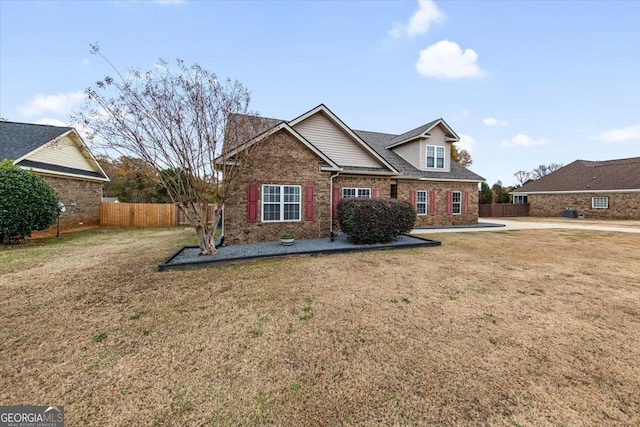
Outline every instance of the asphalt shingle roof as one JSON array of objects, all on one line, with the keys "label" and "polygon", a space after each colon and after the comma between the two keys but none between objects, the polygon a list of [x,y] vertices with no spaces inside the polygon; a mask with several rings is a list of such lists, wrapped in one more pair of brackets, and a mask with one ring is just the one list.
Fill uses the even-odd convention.
[{"label": "asphalt shingle roof", "polygon": [[15,160],[25,155],[48,142],[72,129],[71,127],[64,127],[45,125],[32,124],[4,121],[0,121],[0,160],[4,159]]},{"label": "asphalt shingle roof", "polygon": [[[430,179],[461,180],[484,181],[484,178],[465,168],[454,162],[451,163],[449,172],[420,170],[392,150],[386,148],[397,135],[357,130],[353,131],[378,153],[382,157],[394,166],[403,175],[413,177]],[[434,123],[434,122],[424,126],[425,129]]]},{"label": "asphalt shingle roof", "polygon": [[[415,167],[391,149],[385,148],[388,146],[400,141],[419,135],[434,125],[440,118],[401,135],[399,135],[357,130],[352,131],[375,151],[382,158],[389,163],[404,176],[418,178],[449,180],[484,181],[484,178],[452,161],[451,163],[450,172],[436,171],[427,171],[421,170]],[[270,118],[260,118],[253,116],[237,115],[238,117],[255,119],[259,119],[261,122],[256,128],[262,132],[274,127],[282,122],[289,122],[285,120]],[[356,169],[351,167],[348,169]]]},{"label": "asphalt shingle roof", "polygon": [[593,161],[577,160],[537,180],[532,181],[512,191],[518,193],[526,193],[556,191],[595,191],[640,189],[640,157],[620,159],[605,161]]}]

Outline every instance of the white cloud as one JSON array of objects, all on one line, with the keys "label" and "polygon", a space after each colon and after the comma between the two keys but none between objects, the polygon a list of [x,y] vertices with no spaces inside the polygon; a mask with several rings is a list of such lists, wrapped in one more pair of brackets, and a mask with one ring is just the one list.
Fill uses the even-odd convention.
[{"label": "white cloud", "polygon": [[187,1],[185,0],[154,0],[155,3],[166,5],[164,4],[179,4],[184,3]]},{"label": "white cloud", "polygon": [[414,37],[419,34],[426,33],[429,29],[432,22],[437,22],[442,20],[446,17],[438,8],[434,1],[430,0],[418,0],[419,8],[412,16],[407,24],[397,24],[387,33],[394,38],[398,38],[404,35],[410,38]]},{"label": "white cloud", "polygon": [[460,139],[455,145],[460,149],[464,149],[470,153],[472,153],[476,144],[476,140],[472,137],[469,135],[461,134],[459,135]]},{"label": "white cloud", "polygon": [[505,120],[500,120],[493,117],[488,117],[484,119],[483,118],[483,123],[487,126],[507,126],[508,122]]},{"label": "white cloud", "polygon": [[469,115],[469,111],[465,109],[464,109],[462,113],[463,117],[467,117]]},{"label": "white cloud", "polygon": [[593,135],[589,138],[602,141],[606,143],[614,143],[625,142],[631,140],[640,139],[640,124],[635,126],[631,126],[624,128],[618,129],[614,129],[607,131],[601,133],[597,135]]},{"label": "white cloud", "polygon": [[543,145],[547,144],[551,142],[551,140],[544,138],[534,139],[524,134],[519,133],[509,140],[505,140],[500,143],[504,147],[530,147]]},{"label": "white cloud", "polygon": [[419,58],[416,64],[416,69],[418,73],[424,76],[446,79],[456,79],[466,77],[480,77],[485,74],[476,63],[478,55],[473,49],[467,49],[463,52],[457,43],[447,40],[443,40],[432,45],[421,51]]},{"label": "white cloud", "polygon": [[84,92],[72,92],[68,93],[61,93],[54,95],[45,96],[41,94],[37,94],[31,102],[27,106],[17,107],[21,114],[28,117],[39,115],[46,113],[63,114],[69,114],[75,105],[83,101],[86,98]]},{"label": "white cloud", "polygon": [[90,64],[90,60],[86,58],[82,59],[82,60],[80,64],[81,67],[85,67],[89,65]]}]

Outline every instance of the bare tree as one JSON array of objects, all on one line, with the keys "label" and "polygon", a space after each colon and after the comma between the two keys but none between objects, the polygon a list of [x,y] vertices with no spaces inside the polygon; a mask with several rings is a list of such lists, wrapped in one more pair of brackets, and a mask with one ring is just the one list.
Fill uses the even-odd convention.
[{"label": "bare tree", "polygon": [[535,180],[547,175],[559,169],[564,165],[556,163],[551,163],[548,165],[541,165],[531,171],[531,178]]},{"label": "bare tree", "polygon": [[516,172],[515,171],[514,175],[520,186],[524,185],[527,181],[531,180],[531,172],[522,170],[520,170]]},{"label": "bare tree", "polygon": [[[90,141],[108,153],[116,152],[123,156],[139,158],[156,171],[171,171],[167,173],[158,173],[154,177],[172,201],[177,204],[197,233],[201,254],[216,254],[215,233],[220,217],[220,210],[235,187],[233,180],[241,173],[241,156],[250,155],[250,147],[241,145],[259,132],[255,126],[260,121],[252,120],[240,123],[247,113],[250,100],[249,92],[239,81],[219,81],[215,75],[196,64],[188,66],[179,58],[173,66],[161,59],[155,69],[142,72],[131,69],[126,78],[101,54],[99,46],[91,44],[91,53],[100,56],[113,67],[116,77],[107,76],[86,90],[87,100],[85,107],[73,116],[75,122],[88,129]],[[217,171],[227,169],[227,150],[234,148],[233,173],[223,176]],[[213,224],[208,221],[207,205],[214,198],[219,207]],[[225,128],[232,117],[236,125],[225,136]]]}]

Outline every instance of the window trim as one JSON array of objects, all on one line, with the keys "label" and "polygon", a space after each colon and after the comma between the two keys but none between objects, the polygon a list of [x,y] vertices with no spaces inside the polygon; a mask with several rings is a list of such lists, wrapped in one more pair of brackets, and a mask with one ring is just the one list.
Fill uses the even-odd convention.
[{"label": "window trim", "polygon": [[[426,190],[416,190],[416,212],[418,216],[428,215],[428,191]],[[424,202],[420,202],[420,198],[419,195],[420,193],[424,193]],[[419,205],[424,205],[424,212],[420,213]]]},{"label": "window trim", "polygon": [[[300,185],[286,184],[263,184],[261,190],[262,190],[261,197],[261,222],[269,223],[286,222],[302,222],[302,188]],[[279,204],[279,219],[275,220],[269,219],[265,219],[265,205],[274,205],[277,203],[265,203],[265,187],[280,187],[280,201],[276,204]],[[295,202],[291,202],[285,203],[284,190],[285,187],[297,188],[298,194],[298,219],[284,219],[285,205],[292,205],[297,203]]]},{"label": "window trim", "polygon": [[[451,194],[451,211],[453,215],[461,215],[462,213],[462,192],[460,191],[452,191]],[[455,201],[455,195],[458,194],[459,198],[458,202]],[[456,205],[458,208],[458,212],[456,212]]]},{"label": "window trim", "polygon": [[[608,196],[596,196],[592,197],[592,202],[591,207],[594,209],[608,209],[609,207],[608,203],[609,199]],[[605,202],[604,206],[600,206],[599,203],[596,203],[596,199],[600,200],[604,200]]]},{"label": "window trim", "polygon": [[[341,190],[341,194],[342,198],[372,198],[372,195],[371,188],[363,187],[343,187]],[[355,190],[355,196],[345,196],[345,190]],[[360,195],[360,191],[364,191],[364,190],[368,191],[368,195],[366,196],[364,195]]]},{"label": "window trim", "polygon": [[[436,145],[426,145],[425,152],[425,168],[429,169],[446,170],[446,151],[444,146]],[[429,148],[433,148],[433,166],[429,166]],[[440,158],[442,161],[442,166],[438,166]],[[438,152],[441,151],[441,153]]]}]

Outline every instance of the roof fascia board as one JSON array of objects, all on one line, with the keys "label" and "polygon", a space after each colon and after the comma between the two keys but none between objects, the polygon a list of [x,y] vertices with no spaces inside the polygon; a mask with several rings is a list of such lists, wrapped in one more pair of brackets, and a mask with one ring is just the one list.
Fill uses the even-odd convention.
[{"label": "roof fascia board", "polygon": [[327,107],[323,104],[320,105],[289,122],[292,127],[309,117],[321,111],[323,112],[337,125],[371,155],[388,168],[395,173],[399,172],[388,162],[375,151],[336,115]]},{"label": "roof fascia board", "polygon": [[361,175],[388,176],[398,176],[401,174],[394,172],[384,172],[368,171],[364,171],[352,170],[345,168],[341,168],[343,169],[340,169],[341,174],[346,175]]},{"label": "roof fascia board", "polygon": [[107,182],[111,180],[107,178],[89,177],[85,175],[68,173],[62,172],[52,171],[47,169],[43,169],[34,167],[27,167],[18,165],[20,168],[38,173],[44,175],[56,177],[73,178],[85,180],[90,181]]},{"label": "roof fascia board", "polygon": [[556,191],[513,191],[509,194],[516,195],[544,194],[574,194],[597,193],[633,193],[640,192],[640,189],[625,189],[605,190],[589,189],[587,190],[578,190]]},{"label": "roof fascia board", "polygon": [[80,135],[75,128],[72,128],[71,135],[78,140],[86,152],[89,156],[91,161],[92,161],[99,171],[106,179],[107,181],[111,181],[108,176],[97,160]]},{"label": "roof fascia board", "polygon": [[448,178],[450,179],[431,178],[427,178],[422,177],[418,178],[413,178],[421,181],[425,181],[446,182],[453,182],[451,181],[458,182],[478,183],[487,182],[484,180],[462,179]]}]

